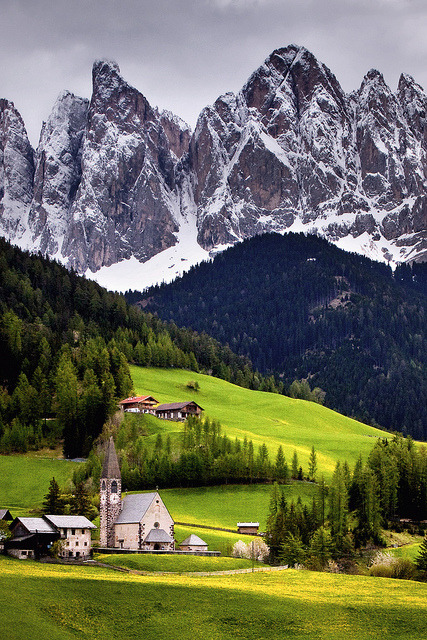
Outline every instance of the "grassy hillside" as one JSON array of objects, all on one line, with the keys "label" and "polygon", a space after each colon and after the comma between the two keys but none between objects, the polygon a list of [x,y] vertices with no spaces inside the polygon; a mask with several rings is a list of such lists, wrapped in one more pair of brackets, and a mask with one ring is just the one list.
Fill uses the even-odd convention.
[{"label": "grassy hillside", "polygon": [[47,457],[41,457],[43,452],[37,452],[41,455],[34,454],[30,455],[12,455],[6,456],[0,455],[0,506],[11,510],[13,516],[27,515],[30,509],[41,507],[44,496],[47,492],[50,481],[54,476],[59,485],[63,486],[73,473],[78,464],[67,460]]},{"label": "grassy hillside", "polygon": [[[265,442],[272,456],[276,455],[278,445],[282,445],[289,465],[295,448],[299,457],[299,463],[307,470],[309,453],[313,444],[317,453],[319,474],[331,475],[337,460],[347,460],[351,467],[360,453],[366,457],[374,443],[374,439],[388,434],[341,415],[315,403],[298,400],[275,394],[249,390],[213,377],[176,369],[157,369],[131,366],[131,374],[137,394],[150,394],[161,402],[169,402],[192,399],[204,408],[206,415],[219,420],[230,437],[251,438],[256,447]],[[190,379],[199,382],[200,390],[196,392],[187,388],[186,384]],[[183,427],[177,423],[169,423],[169,430],[175,432]]]},{"label": "grassy hillside", "polygon": [[185,640],[233,640],[237,637],[247,640],[273,640],[291,637],[296,640],[341,640],[346,637],[368,640],[382,639],[399,640],[424,637],[427,608],[427,585],[414,582],[289,570],[284,572],[261,573],[225,576],[137,576],[91,567],[46,565],[0,558],[0,627],[6,629],[8,640],[20,640],[36,636],[57,640],[112,638],[121,640],[144,637],[148,640],[171,636]]}]

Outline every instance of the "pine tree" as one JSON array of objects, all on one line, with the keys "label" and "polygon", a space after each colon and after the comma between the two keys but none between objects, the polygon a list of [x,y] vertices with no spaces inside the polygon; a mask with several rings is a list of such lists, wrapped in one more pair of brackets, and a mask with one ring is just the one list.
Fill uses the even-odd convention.
[{"label": "pine tree", "polygon": [[70,510],[71,514],[84,516],[90,519],[94,514],[94,508],[91,502],[89,494],[83,482],[80,482],[76,485],[74,494],[70,502]]},{"label": "pine tree", "polygon": [[309,458],[309,479],[314,482],[317,470],[317,457],[315,451],[314,445],[313,444]]},{"label": "pine tree", "polygon": [[427,572],[427,536],[426,536],[420,546],[418,555],[415,559],[415,564],[418,570],[425,572]]},{"label": "pine tree", "polygon": [[298,477],[298,456],[296,450],[294,450],[294,452],[292,460],[292,477],[293,479],[297,479]]},{"label": "pine tree", "polygon": [[59,486],[57,482],[54,477],[50,481],[48,493],[44,496],[43,507],[43,513],[53,515],[60,515],[64,513],[65,502],[61,494]]}]

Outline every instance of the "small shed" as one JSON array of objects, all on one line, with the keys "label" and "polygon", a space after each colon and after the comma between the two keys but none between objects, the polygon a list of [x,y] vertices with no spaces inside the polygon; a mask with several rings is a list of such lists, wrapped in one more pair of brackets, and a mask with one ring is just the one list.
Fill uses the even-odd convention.
[{"label": "small shed", "polygon": [[179,544],[179,548],[183,551],[208,551],[208,544],[204,541],[198,536],[194,534],[192,534]]},{"label": "small shed", "polygon": [[13,517],[8,509],[0,509],[0,521],[13,521]]},{"label": "small shed", "polygon": [[177,421],[183,421],[189,417],[187,416],[200,416],[203,410],[203,408],[193,401],[189,401],[185,402],[180,402],[158,405],[155,409],[155,414],[158,418]]},{"label": "small shed", "polygon": [[127,398],[119,402],[119,408],[125,412],[142,413],[152,413],[154,406],[158,404],[158,400],[151,396],[145,395],[147,396],[135,396]]},{"label": "small shed", "polygon": [[254,535],[258,534],[259,526],[259,522],[241,522],[237,523],[237,532],[240,534]]}]

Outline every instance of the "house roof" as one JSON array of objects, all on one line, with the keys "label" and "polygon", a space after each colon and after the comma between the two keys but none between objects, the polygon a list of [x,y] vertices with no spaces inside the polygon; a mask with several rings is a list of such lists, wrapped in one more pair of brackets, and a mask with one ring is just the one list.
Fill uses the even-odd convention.
[{"label": "house roof", "polygon": [[96,529],[97,527],[89,520],[85,516],[71,515],[47,515],[43,517],[56,527],[59,528],[68,528],[91,529]]},{"label": "house roof", "polygon": [[196,405],[194,406],[198,407],[203,410],[198,404],[193,401],[188,401],[184,402],[179,402],[167,404],[163,404],[159,405],[156,407],[156,411],[161,411],[170,410],[181,409],[186,407],[191,404]]},{"label": "house roof", "polygon": [[163,529],[152,529],[146,537],[144,541],[146,543],[171,543],[174,541],[172,537],[166,533]]},{"label": "house roof", "polygon": [[111,436],[108,443],[102,471],[101,478],[121,478],[120,470],[114,443],[113,437]]},{"label": "house roof", "polygon": [[189,545],[198,546],[207,546],[209,545],[198,536],[194,534],[189,535],[184,541],[181,542],[179,546],[191,546]]},{"label": "house roof", "polygon": [[7,509],[0,509],[0,520],[6,520],[4,519],[12,520],[14,520],[13,519],[9,510]]},{"label": "house roof", "polygon": [[155,403],[159,402],[152,396],[147,395],[145,396],[135,396],[127,398],[119,402],[120,405],[128,404],[132,404],[150,400],[154,401]]},{"label": "house roof", "polygon": [[30,533],[58,533],[55,527],[43,518],[29,517],[17,517],[14,522],[16,523],[20,522],[27,530]]},{"label": "house roof", "polygon": [[259,522],[238,522],[237,525],[237,527],[253,527],[251,528],[260,527]]},{"label": "house roof", "polygon": [[140,522],[143,517],[156,496],[158,496],[157,492],[153,492],[151,493],[144,493],[127,495],[122,502],[122,510],[115,522],[117,524],[135,523]]}]

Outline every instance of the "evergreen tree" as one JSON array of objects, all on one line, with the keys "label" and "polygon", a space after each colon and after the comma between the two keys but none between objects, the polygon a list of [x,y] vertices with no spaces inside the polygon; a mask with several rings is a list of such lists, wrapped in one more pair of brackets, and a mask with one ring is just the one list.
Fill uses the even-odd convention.
[{"label": "evergreen tree", "polygon": [[91,502],[88,490],[86,488],[83,482],[80,482],[76,485],[74,493],[70,502],[70,513],[76,515],[81,515],[86,517],[90,520],[94,515],[94,508]]},{"label": "evergreen tree", "polygon": [[65,504],[65,500],[61,494],[59,486],[57,482],[54,477],[50,481],[48,493],[44,496],[43,507],[42,505],[43,513],[53,515],[60,515],[64,513]]},{"label": "evergreen tree", "polygon": [[310,454],[309,461],[309,478],[311,481],[315,481],[315,478],[317,470],[317,457],[314,446],[313,444]]},{"label": "evergreen tree", "polygon": [[292,567],[296,564],[300,564],[304,562],[307,555],[300,537],[289,532],[281,546],[280,560],[282,564],[286,564]]},{"label": "evergreen tree", "polygon": [[298,456],[296,451],[295,449],[293,454],[292,461],[292,472],[291,472],[293,480],[298,478]]},{"label": "evergreen tree", "polygon": [[422,571],[427,573],[427,537],[425,537],[422,542],[420,546],[418,555],[415,559],[415,564],[418,570]]}]

